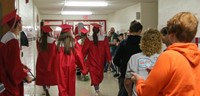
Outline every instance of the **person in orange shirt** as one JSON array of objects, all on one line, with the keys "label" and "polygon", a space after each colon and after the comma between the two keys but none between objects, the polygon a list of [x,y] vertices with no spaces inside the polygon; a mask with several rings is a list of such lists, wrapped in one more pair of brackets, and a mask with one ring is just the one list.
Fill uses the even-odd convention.
[{"label": "person in orange shirt", "polygon": [[170,19],[167,23],[169,39],[172,44],[168,46],[167,50],[160,55],[155,64],[155,65],[145,81],[142,77],[135,73],[132,73],[133,76],[131,78],[135,83],[136,81],[136,91],[138,95],[139,96],[200,96],[200,90],[199,92],[200,86],[200,52],[197,47],[196,44],[192,43],[191,42],[195,36],[197,31],[198,24],[198,20],[192,13],[188,12],[180,12]]}]

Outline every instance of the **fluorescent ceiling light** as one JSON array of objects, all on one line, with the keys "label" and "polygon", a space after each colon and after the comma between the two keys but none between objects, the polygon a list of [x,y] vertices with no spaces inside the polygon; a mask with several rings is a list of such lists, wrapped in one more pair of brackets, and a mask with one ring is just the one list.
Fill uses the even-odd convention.
[{"label": "fluorescent ceiling light", "polygon": [[101,7],[109,5],[108,4],[107,2],[103,2],[97,1],[96,2],[94,1],[88,2],[90,1],[83,2],[85,1],[67,1],[66,3],[65,1],[65,6],[75,6],[80,7],[78,6],[87,7]]},{"label": "fluorescent ceiling light", "polygon": [[64,15],[92,15],[92,12],[88,11],[62,11],[61,14]]}]

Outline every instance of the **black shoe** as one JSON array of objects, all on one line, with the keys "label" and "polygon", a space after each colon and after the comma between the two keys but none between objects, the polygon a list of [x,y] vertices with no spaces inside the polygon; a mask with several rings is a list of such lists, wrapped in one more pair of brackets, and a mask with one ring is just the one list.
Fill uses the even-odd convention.
[{"label": "black shoe", "polygon": [[50,96],[48,89],[44,90],[46,91],[46,96]]},{"label": "black shoe", "polygon": [[118,74],[114,74],[113,77],[117,77],[121,75]]}]

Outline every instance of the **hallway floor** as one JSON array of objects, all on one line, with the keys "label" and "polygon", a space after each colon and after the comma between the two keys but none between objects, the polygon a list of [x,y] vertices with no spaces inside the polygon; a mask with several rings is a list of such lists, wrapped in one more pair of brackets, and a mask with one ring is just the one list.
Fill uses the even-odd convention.
[{"label": "hallway floor", "polygon": [[[113,77],[113,73],[109,71],[106,73],[104,73],[104,79],[100,86],[100,96],[117,96],[118,88],[118,79]],[[37,56],[36,44],[35,41],[30,41],[32,42],[29,42],[30,47],[22,47],[23,55],[22,59],[21,59],[24,64],[31,68],[32,71],[35,75],[35,67]],[[81,81],[80,78],[77,78],[76,83],[76,96],[95,96],[94,88],[91,86],[90,85],[90,80],[88,81]],[[42,95],[43,91],[42,87],[40,86],[36,86],[34,81],[30,84],[25,84],[24,89],[25,96],[44,96],[46,95]],[[51,96],[58,96],[58,91],[57,86],[52,86],[49,91]]]}]

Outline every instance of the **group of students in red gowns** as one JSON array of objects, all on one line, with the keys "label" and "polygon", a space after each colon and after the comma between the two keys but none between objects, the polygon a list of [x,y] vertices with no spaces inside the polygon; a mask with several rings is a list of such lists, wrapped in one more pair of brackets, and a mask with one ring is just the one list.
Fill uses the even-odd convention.
[{"label": "group of students in red gowns", "polygon": [[[76,64],[80,68],[83,75],[90,73],[91,79],[91,85],[94,86],[95,90],[98,95],[99,91],[99,86],[103,79],[103,75],[104,63],[106,61],[111,62],[111,56],[110,52],[108,39],[101,35],[100,36],[100,31],[101,25],[94,23],[93,26],[93,36],[87,36],[82,43],[78,42],[79,40],[74,38],[72,30],[72,26],[67,24],[60,25],[61,29],[62,29],[58,40],[53,39],[51,36],[52,29],[48,26],[41,26],[41,37],[36,41],[37,45],[38,55],[36,67],[36,85],[44,86],[43,87],[46,92],[46,95],[49,96],[48,89],[49,87],[54,85],[58,85],[59,96],[75,96],[76,68]],[[28,73],[31,70],[21,62],[20,57],[20,51],[19,42],[17,38],[18,35],[22,29],[21,17],[17,15],[15,10],[4,17],[3,22],[4,26],[6,23],[10,27],[10,31],[5,34],[2,38],[0,44],[1,55],[0,64],[1,69],[0,72],[0,80],[5,86],[6,90],[2,93],[0,93],[0,96],[24,96],[23,85],[24,81],[31,83],[33,79]],[[86,35],[89,31],[84,28],[79,31]]]},{"label": "group of students in red gowns", "polygon": [[[40,38],[37,45],[41,47],[37,49],[39,53],[36,68],[36,84],[39,85],[46,86],[55,85],[57,82],[59,92],[59,96],[75,96],[76,66],[76,65],[80,68],[83,75],[85,75],[89,72],[90,72],[91,80],[91,85],[93,85],[97,94],[99,93],[99,85],[102,81],[103,79],[103,75],[104,63],[106,59],[109,63],[111,61],[111,57],[109,48],[108,39],[103,36],[99,35],[98,34],[100,30],[99,28],[102,27],[98,24],[91,24],[94,26],[93,29],[93,36],[89,36],[85,39],[84,43],[79,43],[78,40],[73,37],[72,26],[67,24],[60,25],[61,29],[62,29],[56,45],[54,40],[49,40],[50,37],[46,38],[47,39],[42,39],[43,35],[47,33],[53,31],[51,30],[44,30],[46,29],[50,29],[50,27],[48,26],[43,26],[42,29],[43,33],[41,39]],[[48,46],[46,49],[47,51],[43,52],[41,49],[43,48],[42,40],[45,40]],[[83,27],[80,31],[85,34],[89,31],[84,28]],[[58,81],[54,80],[51,80],[56,77]],[[85,61],[84,59],[87,55],[87,59]],[[50,41],[52,42],[47,42]]]}]

